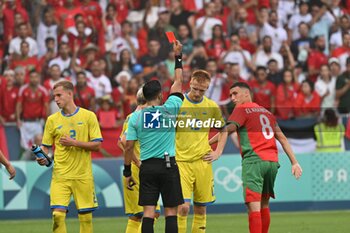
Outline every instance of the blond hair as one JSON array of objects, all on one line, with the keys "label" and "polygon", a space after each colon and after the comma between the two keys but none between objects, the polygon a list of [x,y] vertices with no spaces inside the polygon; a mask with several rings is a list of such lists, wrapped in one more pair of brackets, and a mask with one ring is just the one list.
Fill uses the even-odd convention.
[{"label": "blond hair", "polygon": [[207,71],[200,69],[201,70],[197,70],[193,72],[191,76],[191,80],[195,80],[199,82],[204,82],[209,81],[210,83],[211,79],[210,75]]},{"label": "blond hair", "polygon": [[67,91],[72,91],[73,93],[74,89],[74,84],[73,86],[72,82],[65,80],[63,81],[61,81],[55,84],[53,88],[53,90],[54,90],[59,87],[63,87],[63,89]]}]

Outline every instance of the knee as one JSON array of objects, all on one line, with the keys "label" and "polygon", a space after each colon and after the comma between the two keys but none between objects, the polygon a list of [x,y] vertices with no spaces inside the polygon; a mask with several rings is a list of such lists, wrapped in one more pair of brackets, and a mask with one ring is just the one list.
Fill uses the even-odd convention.
[{"label": "knee", "polygon": [[80,222],[91,223],[92,223],[92,213],[90,212],[88,213],[79,213],[78,216]]},{"label": "knee", "polygon": [[190,206],[185,204],[181,205],[178,207],[178,214],[181,216],[186,216],[188,215],[190,210]]},{"label": "knee", "polygon": [[60,223],[65,221],[66,216],[66,212],[60,211],[53,211],[52,215],[54,224],[57,225]]},{"label": "knee", "polygon": [[199,215],[206,215],[206,206],[194,206],[194,214]]}]

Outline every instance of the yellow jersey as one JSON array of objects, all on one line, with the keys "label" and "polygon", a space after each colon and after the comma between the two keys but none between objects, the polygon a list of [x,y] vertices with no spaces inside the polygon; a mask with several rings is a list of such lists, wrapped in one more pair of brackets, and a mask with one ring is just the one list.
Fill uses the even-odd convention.
[{"label": "yellow jersey", "polygon": [[225,122],[222,116],[219,106],[212,100],[204,96],[200,102],[192,102],[186,94],[177,118],[176,143],[176,160],[189,162],[199,160],[206,154],[212,151],[211,147],[209,144],[209,132],[211,128],[221,129],[225,126]]},{"label": "yellow jersey", "polygon": [[[134,113],[132,113],[128,115],[124,122],[122,130],[120,135],[119,140],[121,140],[121,138],[125,135],[126,138],[128,126],[129,120],[131,116]],[[137,158],[140,159],[140,146],[139,141],[135,141],[134,148],[134,152]],[[134,161],[131,162],[134,163]]]},{"label": "yellow jersey", "polygon": [[54,164],[52,178],[77,179],[92,179],[92,170],[91,151],[71,146],[62,146],[59,141],[61,137],[65,135],[82,142],[97,141],[103,141],[98,121],[96,115],[91,111],[78,107],[74,113],[66,116],[61,110],[48,117],[45,127],[43,136],[42,145],[48,147],[54,145]]}]

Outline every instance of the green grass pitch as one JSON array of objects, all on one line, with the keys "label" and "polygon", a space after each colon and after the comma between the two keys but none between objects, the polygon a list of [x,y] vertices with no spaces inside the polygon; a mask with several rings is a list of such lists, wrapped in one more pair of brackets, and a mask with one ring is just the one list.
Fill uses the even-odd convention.
[{"label": "green grass pitch", "polygon": [[[284,213],[272,212],[271,215],[272,219],[270,229],[270,233],[345,233],[350,232],[350,211],[323,211],[321,212],[282,212]],[[207,233],[248,233],[247,214],[210,214],[207,218]],[[37,219],[39,220],[0,220],[0,232],[7,233],[32,233],[51,232],[51,220]],[[124,233],[127,219],[123,217],[118,217],[114,218],[94,218],[94,233]],[[69,218],[67,221],[67,227],[68,233],[74,233],[79,232],[79,224],[77,218]],[[164,218],[162,217],[156,222],[155,232],[160,233],[164,232]],[[193,217],[189,217],[188,225],[190,229],[190,226]]]}]

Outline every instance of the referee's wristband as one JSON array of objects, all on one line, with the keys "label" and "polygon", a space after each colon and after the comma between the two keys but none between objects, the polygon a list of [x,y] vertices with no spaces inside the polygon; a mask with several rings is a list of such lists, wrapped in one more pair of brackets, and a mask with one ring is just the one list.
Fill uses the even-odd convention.
[{"label": "referee's wristband", "polygon": [[130,177],[132,175],[131,168],[131,163],[130,165],[126,165],[124,164],[123,176],[126,177]]},{"label": "referee's wristband", "polygon": [[175,69],[179,69],[178,68],[182,69],[183,68],[182,63],[182,54],[178,55],[175,55]]}]

